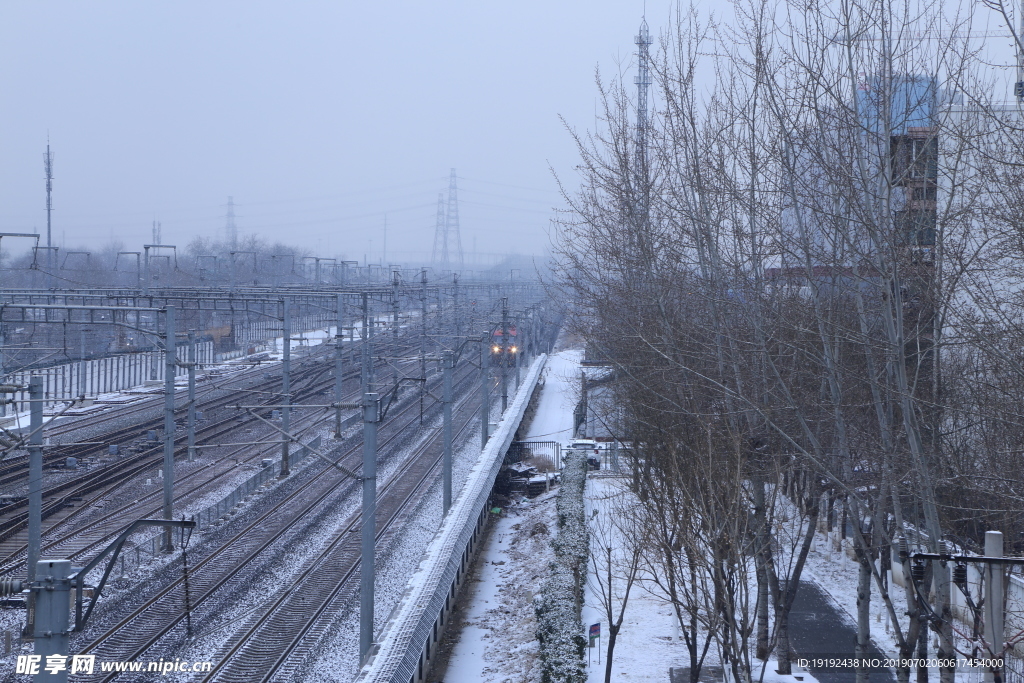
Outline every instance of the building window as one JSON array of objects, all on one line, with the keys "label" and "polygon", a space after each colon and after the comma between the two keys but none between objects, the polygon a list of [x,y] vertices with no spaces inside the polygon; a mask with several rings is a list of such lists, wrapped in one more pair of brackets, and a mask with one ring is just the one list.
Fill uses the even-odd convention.
[{"label": "building window", "polygon": [[894,223],[897,239],[901,244],[909,246],[934,246],[936,241],[936,211],[928,209],[907,209],[895,212]]},{"label": "building window", "polygon": [[895,184],[903,184],[910,180],[933,180],[937,178],[938,144],[937,137],[926,137],[892,136],[890,148],[893,178]]},{"label": "building window", "polygon": [[935,185],[930,184],[922,187],[914,187],[912,190],[912,200],[917,201],[935,201],[937,197],[937,189]]}]

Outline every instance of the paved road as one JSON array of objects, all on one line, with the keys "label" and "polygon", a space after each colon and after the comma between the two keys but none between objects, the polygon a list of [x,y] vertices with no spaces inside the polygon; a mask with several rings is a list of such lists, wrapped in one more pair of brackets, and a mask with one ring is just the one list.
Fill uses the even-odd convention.
[{"label": "paved road", "polygon": [[[791,644],[798,656],[804,658],[812,658],[816,656],[839,657],[855,655],[856,631],[845,614],[840,614],[832,601],[828,599],[816,584],[802,580],[789,619]],[[855,683],[855,669],[809,668],[810,673],[822,683]],[[870,683],[887,683],[895,681],[893,673],[887,670],[877,670],[870,673]],[[869,652],[871,657],[884,657],[883,653],[872,645]]]}]

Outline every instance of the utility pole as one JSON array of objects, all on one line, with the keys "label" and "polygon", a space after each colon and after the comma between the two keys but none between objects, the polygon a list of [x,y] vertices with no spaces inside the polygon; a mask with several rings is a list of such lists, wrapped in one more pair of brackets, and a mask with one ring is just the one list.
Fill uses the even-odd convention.
[{"label": "utility pole", "polygon": [[508,351],[509,347],[508,312],[507,297],[502,299],[502,320],[501,324],[502,338],[502,345],[500,370],[501,382],[502,414],[507,410],[508,398]]},{"label": "utility pole", "polygon": [[281,411],[282,421],[282,459],[280,476],[285,477],[290,475],[289,451],[290,405],[291,400],[290,385],[290,360],[291,332],[289,300],[286,296],[283,300],[283,345],[282,368],[282,407]]},{"label": "utility pole", "polygon": [[363,465],[363,487],[361,531],[360,591],[360,661],[364,662],[373,644],[375,559],[376,458],[379,396],[375,393],[369,392],[363,398],[364,440]]},{"label": "utility pole", "polygon": [[226,239],[231,251],[237,249],[237,227],[235,223],[235,215],[233,197],[229,196],[228,198],[225,231]]},{"label": "utility pole", "polygon": [[[165,311],[165,336],[164,421],[163,506],[163,519],[169,521],[173,519],[174,451],[174,387],[176,363],[175,310],[173,306],[166,306]],[[172,526],[164,526],[164,552],[173,551]]]},{"label": "utility pole", "polygon": [[79,394],[84,398],[87,394],[87,374],[85,354],[86,354],[85,333],[85,328],[80,328],[80,348],[79,373]]},{"label": "utility pole", "polygon": [[[5,335],[5,331],[2,322],[0,322],[0,384],[4,384],[4,373],[5,369],[4,365],[5,361],[4,356],[4,347],[6,342]],[[6,401],[0,401],[0,417],[6,416]],[[422,413],[422,402],[421,404],[421,415]]]},{"label": "utility pole", "polygon": [[451,506],[452,492],[452,452],[453,448],[452,413],[453,390],[452,385],[454,365],[454,356],[451,350],[445,350],[443,356],[443,483],[443,515],[446,516]]},{"label": "utility pole", "polygon": [[150,274],[150,267],[149,246],[144,244],[144,271],[143,292],[144,296],[149,296]]},{"label": "utility pole", "polygon": [[459,302],[459,273],[453,273],[453,316],[455,331],[455,336],[457,340],[461,337],[461,324]]},{"label": "utility pole", "polygon": [[27,561],[28,582],[36,580],[36,565],[40,558],[41,536],[42,485],[43,403],[42,377],[35,376],[30,379],[30,422],[29,453],[29,484],[28,488],[29,504]]},{"label": "utility pole", "polygon": [[392,348],[391,357],[397,360],[391,361],[397,363],[399,352],[399,320],[400,298],[399,287],[401,279],[400,272],[396,270],[393,271],[392,286],[392,331],[391,342]]},{"label": "utility pole", "polygon": [[489,437],[489,407],[490,401],[489,394],[490,374],[488,362],[489,339],[487,334],[483,334],[480,348],[481,390],[481,449],[485,448]]},{"label": "utility pole", "polygon": [[[984,631],[985,640],[989,645],[991,651],[988,657],[998,659],[1003,657],[1004,627],[1004,569],[1002,565],[994,563],[985,564]],[[984,548],[986,557],[1003,557],[1003,534],[999,531],[986,531]],[[997,668],[985,668],[984,679],[986,683],[993,683],[996,679],[996,673],[1000,673],[998,680],[1005,680]]]},{"label": "utility pole", "polygon": [[52,241],[52,224],[51,220],[52,204],[53,157],[48,140],[45,156],[44,154],[44,165],[46,181],[47,243],[47,267],[51,288],[55,287],[54,276],[54,271]]},{"label": "utility pole", "polygon": [[195,399],[196,361],[197,357],[196,340],[196,334],[194,330],[189,330],[188,335],[188,400],[187,423],[188,445],[188,462],[194,461],[196,456],[196,435],[195,424],[196,412]]},{"label": "utility pole", "polygon": [[448,245],[448,240],[447,227],[445,217],[445,205],[444,194],[439,192],[436,217],[435,234],[432,255],[432,263],[443,272],[450,268]]},{"label": "utility pole", "polygon": [[515,372],[515,388],[518,392],[521,380],[521,363],[520,358],[524,350],[519,346],[517,341],[516,350],[514,354]]},{"label": "utility pole", "polygon": [[370,386],[372,381],[371,374],[372,367],[369,329],[369,310],[368,293],[364,291],[362,297],[361,362],[361,388],[363,394],[369,393]]},{"label": "utility pole", "polygon": [[53,655],[67,656],[70,630],[69,616],[71,561],[64,559],[52,559],[38,562],[37,585],[32,586],[32,595],[36,598],[35,605],[36,618],[33,631],[35,656],[39,657],[39,671],[33,675],[33,680],[39,682],[68,683],[68,667],[51,674],[44,668],[48,656]]},{"label": "utility pole", "polygon": [[344,294],[338,293],[336,299],[337,316],[335,342],[335,400],[338,405],[335,412],[335,437],[340,439],[342,432],[341,403],[343,396],[343,331],[345,307]]},{"label": "utility pole", "polygon": [[450,267],[454,270],[462,270],[464,263],[464,259],[461,241],[460,231],[456,168],[451,168],[447,206],[445,218],[446,230],[446,238],[445,242],[450,260]]},{"label": "utility pole", "polygon": [[[425,398],[426,392],[426,363],[427,341],[427,271],[424,267],[421,272],[421,292],[420,296],[421,312],[420,368],[420,424],[423,424]],[[0,338],[0,346],[2,346],[2,338]],[[0,366],[0,373],[2,373],[2,366]],[[0,362],[2,362],[2,356],[0,356]]]}]

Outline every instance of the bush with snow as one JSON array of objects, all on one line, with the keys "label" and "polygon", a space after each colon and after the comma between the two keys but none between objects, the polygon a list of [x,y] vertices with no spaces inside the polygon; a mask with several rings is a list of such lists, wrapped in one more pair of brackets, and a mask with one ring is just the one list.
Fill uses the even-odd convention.
[{"label": "bush with snow", "polygon": [[536,607],[543,683],[584,683],[587,678],[583,657],[586,640],[582,634],[581,612],[583,583],[586,577],[589,549],[589,541],[583,497],[586,480],[587,460],[581,453],[570,453],[565,458],[562,476],[562,482],[557,501],[558,533],[552,543],[555,554],[551,575],[543,585]]}]

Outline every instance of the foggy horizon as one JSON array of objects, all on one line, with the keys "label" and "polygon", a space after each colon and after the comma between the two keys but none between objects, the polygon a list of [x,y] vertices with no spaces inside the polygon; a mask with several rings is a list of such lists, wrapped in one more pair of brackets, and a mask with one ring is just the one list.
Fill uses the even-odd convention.
[{"label": "foggy horizon", "polygon": [[[286,244],[313,253],[370,262],[430,260],[438,194],[447,191],[450,168],[457,171],[462,246],[467,261],[503,253],[542,254],[549,248],[548,223],[561,200],[552,170],[573,184],[576,149],[564,124],[583,130],[593,127],[596,67],[605,78],[632,68],[634,34],[644,11],[644,4],[526,3],[502,10],[465,4],[424,7],[413,3],[390,9],[318,2],[289,5],[229,3],[158,6],[108,2],[99,4],[7,5],[2,37],[4,105],[0,138],[1,232],[38,232],[46,240],[44,156],[48,139],[53,153],[53,245],[98,250],[117,242],[132,250],[151,241],[152,221],[160,221],[164,242],[184,247],[197,236],[223,241],[227,198],[233,196],[238,234]],[[668,16],[668,6],[646,6],[647,18],[656,34]],[[2,243],[7,253],[21,253],[29,247],[13,240]]]}]

